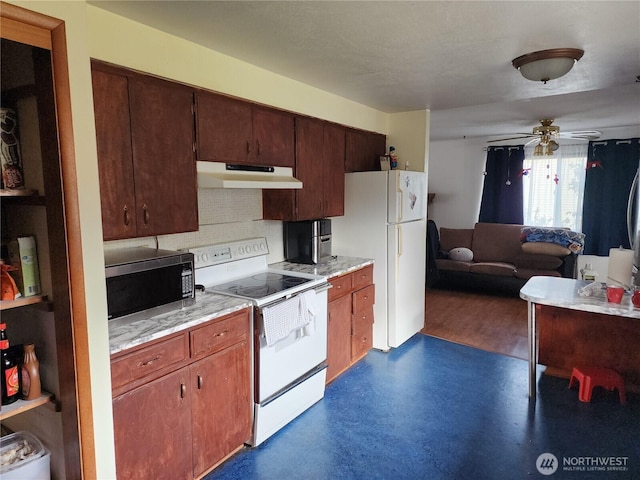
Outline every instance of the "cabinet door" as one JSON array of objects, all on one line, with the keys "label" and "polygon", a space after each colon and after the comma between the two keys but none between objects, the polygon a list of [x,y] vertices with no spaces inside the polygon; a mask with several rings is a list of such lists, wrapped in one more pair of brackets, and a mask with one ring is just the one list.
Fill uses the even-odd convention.
[{"label": "cabinet door", "polygon": [[379,156],[385,155],[386,145],[386,137],[380,134],[352,129],[346,129],[345,164],[345,172],[372,171],[380,171]]},{"label": "cabinet door", "polygon": [[298,117],[296,121],[296,178],[303,182],[303,189],[296,191],[297,201],[297,220],[310,220],[324,217],[323,204],[325,182],[323,180],[324,170],[322,154],[324,139],[324,129],[323,122],[315,119]]},{"label": "cabinet door", "polygon": [[193,467],[194,477],[197,477],[231,453],[249,439],[251,432],[252,404],[251,396],[250,351],[248,341],[243,341],[194,363],[189,367],[194,388],[192,408],[193,456]]},{"label": "cabinet door", "polygon": [[108,73],[93,68],[92,73],[97,149],[99,172],[103,233],[104,240],[109,240],[135,237],[137,230],[136,225],[134,179],[131,145],[128,85],[126,76]]},{"label": "cabinet door", "polygon": [[131,480],[138,479],[192,479],[192,473],[191,425],[190,398],[188,384],[188,369],[182,369],[160,378],[132,391],[114,398],[113,404],[116,468],[118,478]]},{"label": "cabinet door", "polygon": [[344,295],[329,303],[328,306],[328,317],[327,360],[328,365],[327,372],[327,383],[334,379],[342,372],[349,367],[351,360],[351,295]]},{"label": "cabinet door", "polygon": [[255,164],[252,125],[252,108],[250,103],[213,93],[200,91],[196,93],[197,103],[197,113],[196,117],[197,129],[197,144],[198,160],[221,162],[236,164]]},{"label": "cabinet door", "polygon": [[194,144],[193,92],[190,88],[149,77],[135,77],[129,78],[129,90],[132,144],[136,196],[137,236],[147,236],[198,230],[197,213],[197,192]]},{"label": "cabinet door", "polygon": [[253,133],[256,163],[260,165],[271,166],[294,167],[294,117],[290,114],[278,110],[255,106],[252,107]]},{"label": "cabinet door", "polygon": [[341,216],[344,215],[345,175],[344,176],[345,158],[345,128],[339,125],[326,123],[324,127],[323,158],[323,185],[322,189],[323,193],[323,217]]}]

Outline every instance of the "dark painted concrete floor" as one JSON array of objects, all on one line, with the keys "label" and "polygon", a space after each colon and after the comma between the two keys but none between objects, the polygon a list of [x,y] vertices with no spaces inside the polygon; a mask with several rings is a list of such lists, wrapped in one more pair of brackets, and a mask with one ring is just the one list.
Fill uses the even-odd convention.
[{"label": "dark painted concrete floor", "polygon": [[[527,365],[524,361],[483,351],[418,334],[399,348],[387,353],[374,351],[327,387],[325,398],[257,448],[242,450],[207,476],[206,480],[223,479],[352,480],[369,479],[455,479],[490,480],[538,478],[584,480],[591,479],[640,479],[640,396],[629,394],[626,407],[619,404],[617,393],[596,388],[591,404],[578,402],[576,388],[568,390],[568,381],[539,374],[537,403],[528,400]],[[539,455],[552,453],[556,462],[547,461],[538,471]]]}]

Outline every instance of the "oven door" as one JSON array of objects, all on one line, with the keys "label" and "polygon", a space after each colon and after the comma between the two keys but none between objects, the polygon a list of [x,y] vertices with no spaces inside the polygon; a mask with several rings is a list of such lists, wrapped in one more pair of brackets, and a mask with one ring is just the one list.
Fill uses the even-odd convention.
[{"label": "oven door", "polygon": [[[257,311],[256,333],[256,403],[261,404],[267,402],[283,393],[297,384],[317,367],[325,362],[327,357],[327,296],[328,284],[323,284],[315,289],[314,316],[307,328],[295,331],[272,345],[268,345],[265,335],[264,318],[261,307]],[[263,306],[265,308],[281,302],[274,302],[274,304]]]}]

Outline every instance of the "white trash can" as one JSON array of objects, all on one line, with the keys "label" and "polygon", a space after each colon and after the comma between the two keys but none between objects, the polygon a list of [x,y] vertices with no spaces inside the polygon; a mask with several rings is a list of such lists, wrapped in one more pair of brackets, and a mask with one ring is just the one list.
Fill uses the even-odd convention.
[{"label": "white trash can", "polygon": [[50,454],[37,437],[30,433],[25,431],[21,431],[0,438],[0,478],[3,480],[50,480]]}]

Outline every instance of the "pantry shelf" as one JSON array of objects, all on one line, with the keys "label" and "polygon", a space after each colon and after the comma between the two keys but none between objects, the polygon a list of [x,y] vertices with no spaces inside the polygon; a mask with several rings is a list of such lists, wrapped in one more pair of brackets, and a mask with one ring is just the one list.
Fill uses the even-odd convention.
[{"label": "pantry shelf", "polygon": [[55,411],[59,411],[59,407],[52,394],[46,392],[42,392],[42,395],[36,399],[32,400],[20,400],[8,405],[2,405],[0,412],[0,421],[2,421],[13,416],[20,414],[32,409],[48,404],[50,404]]},{"label": "pantry shelf", "polygon": [[52,307],[51,302],[48,301],[46,295],[35,295],[37,296],[22,297],[15,300],[8,300],[0,301],[0,311],[31,305],[36,306],[41,309],[47,311],[52,311]]}]

